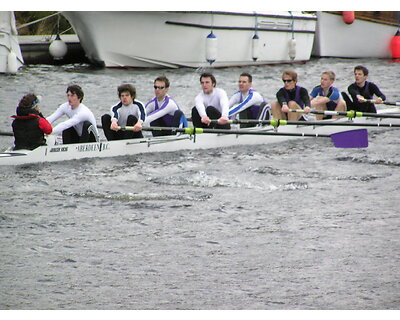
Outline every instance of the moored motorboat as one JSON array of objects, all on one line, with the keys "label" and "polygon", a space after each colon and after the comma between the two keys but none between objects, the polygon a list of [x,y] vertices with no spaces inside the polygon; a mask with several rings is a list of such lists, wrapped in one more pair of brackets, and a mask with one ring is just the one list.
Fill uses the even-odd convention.
[{"label": "moored motorboat", "polygon": [[17,34],[18,36],[14,14],[14,12],[10,11],[0,11],[0,73],[9,73],[13,74],[17,72],[19,68],[23,66],[24,62],[19,44]]},{"label": "moored motorboat", "polygon": [[352,16],[348,12],[336,11],[317,11],[317,22],[315,38],[312,54],[313,56],[322,57],[359,58],[391,58],[393,53],[391,46],[392,38],[395,36],[400,24],[400,13],[389,11],[355,11]]},{"label": "moored motorboat", "polygon": [[139,11],[109,12],[72,11],[62,13],[68,19],[78,36],[88,58],[94,63],[109,67],[175,68],[182,67],[220,67],[269,64],[291,62],[304,62],[310,59],[315,30],[316,18],[314,14],[288,12],[283,13],[231,12],[180,11],[176,12]]}]

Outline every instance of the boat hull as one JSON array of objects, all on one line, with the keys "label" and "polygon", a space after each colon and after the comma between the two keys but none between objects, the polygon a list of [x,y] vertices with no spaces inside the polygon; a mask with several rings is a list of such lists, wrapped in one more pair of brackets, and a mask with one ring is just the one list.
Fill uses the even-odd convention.
[{"label": "boat hull", "polygon": [[0,11],[0,73],[15,73],[23,66],[24,62],[18,40],[18,34],[15,21],[14,12],[10,11]]},{"label": "boat hull", "polygon": [[[92,62],[109,67],[170,68],[187,67],[197,68],[210,66],[206,59],[207,51],[206,39],[212,30],[217,39],[216,58],[213,67],[220,67],[269,64],[291,62],[303,62],[310,59],[314,37],[316,21],[315,16],[310,14],[300,14],[291,16],[290,14],[268,14],[217,12],[158,12],[154,11],[140,12],[63,12],[75,30],[85,51],[87,56]],[[293,37],[296,43],[295,56],[293,60],[288,56]],[[257,59],[254,61],[253,38],[256,33],[259,38],[257,48]]]},{"label": "boat hull", "polygon": [[317,22],[315,40],[312,52],[312,56],[323,57],[356,58],[391,58],[390,42],[397,30],[397,26],[358,19],[356,18],[354,22],[350,24],[346,24],[343,20],[342,16],[337,14],[326,12],[317,12]]},{"label": "boat hull", "polygon": [[[105,158],[121,156],[125,156],[148,153],[167,152],[173,152],[187,150],[193,150],[219,148],[236,146],[273,144],[295,139],[313,139],[309,137],[277,135],[252,135],[230,134],[207,134],[190,135],[184,134],[176,136],[148,137],[137,139],[110,141],[103,141],[91,143],[81,143],[65,145],[59,144],[42,146],[32,151],[26,150],[7,151],[0,154],[0,165],[19,165],[46,162],[55,162],[91,158]],[[327,125],[319,126],[302,125],[294,126],[282,126],[277,129],[278,133],[312,134],[317,135],[329,135],[340,132],[351,130],[364,128],[363,126],[345,125],[350,124],[368,122],[376,122],[376,118],[367,119],[363,117],[361,118],[356,118],[351,121],[345,118],[335,120],[335,122],[340,122],[344,126],[331,126]],[[268,132],[275,132],[274,128],[269,126],[261,128],[253,128],[249,130]],[[380,123],[400,123],[400,121],[388,118],[380,120]]]}]

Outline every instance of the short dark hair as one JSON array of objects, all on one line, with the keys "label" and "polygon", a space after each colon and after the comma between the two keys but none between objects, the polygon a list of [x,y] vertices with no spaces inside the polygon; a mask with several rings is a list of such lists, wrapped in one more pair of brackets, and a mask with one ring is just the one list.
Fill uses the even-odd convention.
[{"label": "short dark hair", "polygon": [[367,76],[369,72],[367,68],[361,65],[357,65],[354,69],[354,73],[356,70],[361,70],[365,76]]},{"label": "short dark hair", "polygon": [[154,80],[154,84],[157,81],[163,82],[165,83],[165,87],[168,88],[170,87],[170,83],[169,79],[165,76],[164,77],[163,75],[158,77]]},{"label": "short dark hair", "polygon": [[71,85],[67,87],[66,93],[70,92],[77,95],[77,96],[81,103],[82,102],[84,95],[84,93],[82,89],[79,85]]},{"label": "short dark hair", "polygon": [[240,77],[248,77],[249,82],[252,83],[252,76],[251,74],[247,72],[244,72],[240,74]]},{"label": "short dark hair", "polygon": [[133,100],[136,98],[136,88],[131,84],[120,84],[122,85],[118,86],[118,96],[121,97],[121,94],[124,92],[129,92]]},{"label": "short dark hair", "polygon": [[212,74],[208,72],[205,72],[201,74],[200,78],[200,82],[201,82],[202,78],[210,78],[214,87],[215,87],[217,83],[216,79],[213,74]]},{"label": "short dark hair", "polygon": [[35,94],[29,93],[31,94],[27,94],[20,99],[18,106],[20,108],[32,108],[36,106],[39,102],[39,100]]}]

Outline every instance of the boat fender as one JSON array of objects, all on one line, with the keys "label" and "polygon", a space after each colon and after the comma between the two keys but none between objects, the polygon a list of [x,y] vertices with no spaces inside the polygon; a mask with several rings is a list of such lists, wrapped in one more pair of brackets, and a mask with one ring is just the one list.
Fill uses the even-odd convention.
[{"label": "boat fender", "polygon": [[208,36],[207,35],[206,42],[206,60],[211,64],[216,61],[217,57],[217,50],[218,52],[217,45],[217,37],[213,34],[212,30]]},{"label": "boat fender", "polygon": [[394,59],[400,59],[400,28],[392,38],[390,44],[390,46],[393,60]]},{"label": "boat fender", "polygon": [[256,34],[255,34],[252,39],[252,57],[253,61],[256,61],[258,59],[259,55],[259,36]]},{"label": "boat fender", "polygon": [[17,58],[16,54],[11,50],[8,54],[7,59],[7,73],[9,73],[13,74],[17,73],[18,69]]},{"label": "boat fender", "polygon": [[49,48],[49,52],[54,59],[57,60],[63,59],[65,55],[66,55],[68,50],[67,46],[63,40],[62,41],[58,33],[54,41],[50,44]]},{"label": "boat fender", "polygon": [[295,59],[296,55],[296,40],[293,38],[289,40],[289,47],[288,54],[290,59],[293,60]]},{"label": "boat fender", "polygon": [[354,11],[342,11],[342,15],[343,21],[347,24],[352,24],[355,20],[355,15]]}]

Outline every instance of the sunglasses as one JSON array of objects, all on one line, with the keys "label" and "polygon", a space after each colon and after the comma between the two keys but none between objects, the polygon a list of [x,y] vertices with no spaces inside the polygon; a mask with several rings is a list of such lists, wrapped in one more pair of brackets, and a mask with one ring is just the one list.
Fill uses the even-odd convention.
[{"label": "sunglasses", "polygon": [[160,89],[161,90],[165,88],[165,86],[155,86],[154,84],[154,89]]},{"label": "sunglasses", "polygon": [[287,82],[288,83],[294,81],[292,79],[288,80],[283,79],[282,81],[285,83]]}]

